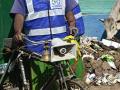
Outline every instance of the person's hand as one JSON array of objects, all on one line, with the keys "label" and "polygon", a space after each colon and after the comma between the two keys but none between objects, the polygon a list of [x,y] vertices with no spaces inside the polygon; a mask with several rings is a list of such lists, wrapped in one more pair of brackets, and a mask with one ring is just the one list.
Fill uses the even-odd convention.
[{"label": "person's hand", "polygon": [[22,43],[23,41],[23,34],[21,33],[15,33],[15,35],[13,37],[13,41],[17,43]]},{"label": "person's hand", "polygon": [[75,27],[69,27],[70,31],[70,35],[75,36],[77,35],[78,31],[79,30]]}]

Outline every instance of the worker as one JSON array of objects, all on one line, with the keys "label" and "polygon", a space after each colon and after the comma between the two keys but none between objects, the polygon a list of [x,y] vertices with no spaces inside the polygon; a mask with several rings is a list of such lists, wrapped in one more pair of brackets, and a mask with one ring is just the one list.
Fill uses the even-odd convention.
[{"label": "worker", "polygon": [[[77,0],[15,0],[13,6],[11,10],[11,14],[14,15],[14,32],[13,41],[14,39],[16,43],[18,43],[22,41],[22,35],[23,31],[26,37],[28,39],[24,41],[26,48],[37,53],[42,54],[44,50],[44,45],[43,43],[39,43],[40,42],[53,39],[54,38],[63,38],[68,35],[72,33],[72,29],[73,27],[78,28],[78,33],[77,35],[79,36],[84,34],[84,27],[83,20],[81,14],[79,5]],[[37,85],[39,81],[36,80],[42,80],[39,78],[42,78],[43,79],[41,75],[43,74],[46,68],[46,65],[37,61],[34,61],[31,66],[31,68],[32,76],[31,74],[32,80],[32,90],[38,90],[40,85],[41,84]],[[38,43],[37,45],[33,45],[33,44],[31,41]]]}]

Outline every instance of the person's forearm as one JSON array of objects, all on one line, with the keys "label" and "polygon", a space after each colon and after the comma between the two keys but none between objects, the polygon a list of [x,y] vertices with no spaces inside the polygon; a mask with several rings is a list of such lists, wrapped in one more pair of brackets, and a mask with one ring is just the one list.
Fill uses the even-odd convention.
[{"label": "person's forearm", "polygon": [[24,16],[20,14],[16,14],[15,16],[14,25],[15,34],[17,34],[21,33],[23,26],[24,20]]},{"label": "person's forearm", "polygon": [[71,27],[75,27],[76,26],[75,23],[75,18],[72,12],[73,11],[69,11],[66,15],[66,18],[68,22],[70,28]]}]

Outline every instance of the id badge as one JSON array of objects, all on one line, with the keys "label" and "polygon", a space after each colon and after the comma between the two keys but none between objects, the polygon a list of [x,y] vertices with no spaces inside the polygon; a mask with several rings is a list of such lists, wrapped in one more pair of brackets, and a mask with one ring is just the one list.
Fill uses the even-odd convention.
[{"label": "id badge", "polygon": [[50,5],[51,9],[62,9],[63,7],[63,1],[65,0],[50,0]]}]

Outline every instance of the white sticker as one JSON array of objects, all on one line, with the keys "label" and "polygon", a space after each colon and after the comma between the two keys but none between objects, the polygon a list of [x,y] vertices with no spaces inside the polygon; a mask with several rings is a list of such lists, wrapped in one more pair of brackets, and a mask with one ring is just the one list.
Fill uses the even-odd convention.
[{"label": "white sticker", "polygon": [[61,5],[63,4],[62,1],[64,0],[50,0],[50,5],[51,9],[62,9],[63,6]]}]

